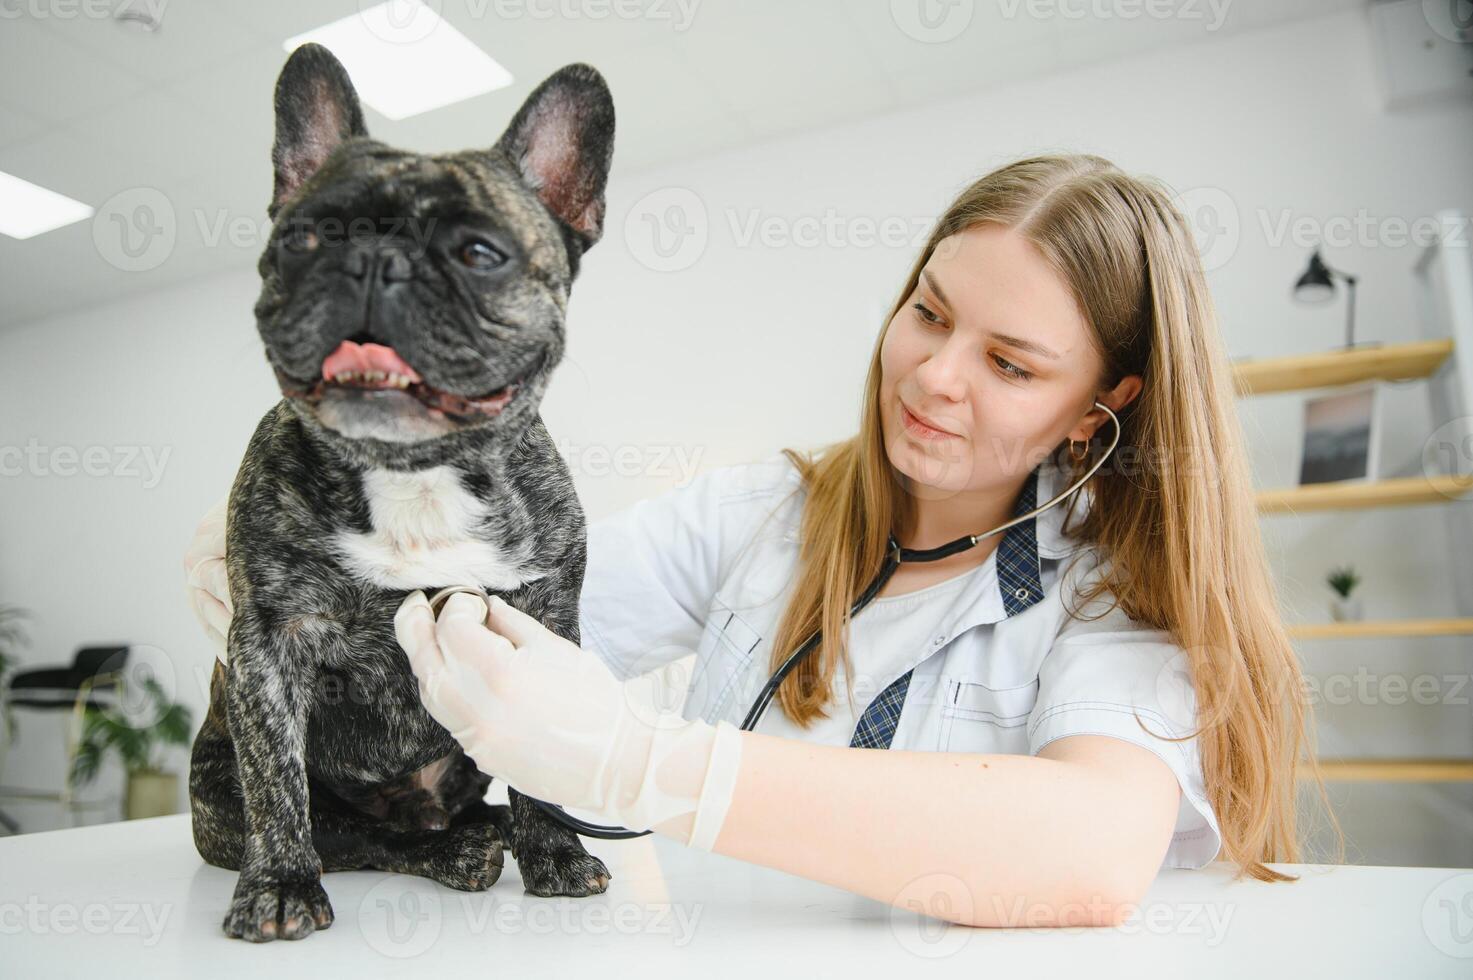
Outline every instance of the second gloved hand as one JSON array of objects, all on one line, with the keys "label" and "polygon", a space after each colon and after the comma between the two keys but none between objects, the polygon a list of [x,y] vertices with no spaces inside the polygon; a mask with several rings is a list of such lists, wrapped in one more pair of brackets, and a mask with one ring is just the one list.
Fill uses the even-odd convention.
[{"label": "second gloved hand", "polygon": [[224,664],[227,660],[227,639],[233,612],[225,561],[228,494],[218,501],[201,519],[187,547],[183,562],[186,573],[186,591],[190,606],[217,651],[217,658]]},{"label": "second gloved hand", "polygon": [[710,851],[731,800],[740,754],[740,730],[726,721],[713,725],[659,710],[634,687],[638,679],[620,683],[601,660],[494,596],[490,613],[480,597],[460,592],[449,596],[437,621],[423,592],[415,591],[403,602],[395,617],[396,638],[409,657],[427,711],[455,737],[479,768],[538,800],[592,811],[631,830],[645,830],[686,814],[691,816],[688,844]]}]

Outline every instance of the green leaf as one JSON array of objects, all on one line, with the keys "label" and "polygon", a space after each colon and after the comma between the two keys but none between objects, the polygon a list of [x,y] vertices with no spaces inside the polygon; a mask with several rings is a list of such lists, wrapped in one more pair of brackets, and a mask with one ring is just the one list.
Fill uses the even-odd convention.
[{"label": "green leaf", "polygon": [[156,750],[164,744],[189,745],[192,737],[192,714],[184,704],[171,703],[157,679],[149,676],[139,682],[153,703],[155,720],[145,726],[136,726],[127,718],[108,710],[100,710],[89,707],[85,710],[85,721],[74,770],[87,781],[94,777],[108,751],[116,751],[128,772],[153,769]]}]

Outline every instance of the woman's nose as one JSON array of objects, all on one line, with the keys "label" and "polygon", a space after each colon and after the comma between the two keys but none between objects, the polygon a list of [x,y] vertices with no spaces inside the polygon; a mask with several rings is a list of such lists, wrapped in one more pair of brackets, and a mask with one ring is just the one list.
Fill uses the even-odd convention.
[{"label": "woman's nose", "polygon": [[968,355],[962,343],[956,341],[954,336],[929,355],[917,368],[916,377],[926,395],[958,401],[963,399],[968,381],[969,370],[966,361]]}]

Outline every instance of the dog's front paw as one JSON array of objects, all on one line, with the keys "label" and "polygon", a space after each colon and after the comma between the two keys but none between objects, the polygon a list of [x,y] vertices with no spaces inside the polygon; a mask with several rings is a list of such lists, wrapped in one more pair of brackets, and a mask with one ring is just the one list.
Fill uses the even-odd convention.
[{"label": "dog's front paw", "polygon": [[223,923],[224,933],[233,938],[241,938],[254,942],[267,942],[276,939],[294,940],[306,937],[316,930],[329,928],[335,916],[320,880],[258,881],[249,882],[243,877],[238,881],[230,909]]},{"label": "dog's front paw", "polygon": [[564,896],[581,897],[603,893],[612,877],[604,862],[580,849],[559,848],[551,850],[541,850],[517,856],[518,865],[527,893],[542,896]]},{"label": "dog's front paw", "polygon": [[503,840],[496,826],[486,823],[460,826],[443,832],[444,841],[436,843],[436,853],[423,870],[423,874],[449,887],[467,891],[479,891],[487,889],[498,880],[503,869]]}]

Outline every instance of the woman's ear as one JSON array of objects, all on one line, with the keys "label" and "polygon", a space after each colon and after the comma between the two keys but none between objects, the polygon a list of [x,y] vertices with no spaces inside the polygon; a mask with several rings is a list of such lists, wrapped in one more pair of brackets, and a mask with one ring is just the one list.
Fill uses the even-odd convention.
[{"label": "woman's ear", "polygon": [[[1096,400],[1110,408],[1117,415],[1130,403],[1135,400],[1143,389],[1143,378],[1139,375],[1126,375],[1114,387],[1097,395]],[[1080,423],[1069,433],[1068,438],[1075,441],[1088,441],[1101,426],[1109,422],[1109,417],[1101,410],[1093,408],[1081,418]]]}]

